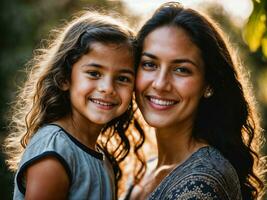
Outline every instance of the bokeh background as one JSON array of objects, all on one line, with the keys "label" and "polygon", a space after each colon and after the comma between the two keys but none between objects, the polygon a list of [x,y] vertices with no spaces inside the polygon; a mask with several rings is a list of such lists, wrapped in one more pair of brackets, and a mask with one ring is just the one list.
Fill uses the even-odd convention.
[{"label": "bokeh background", "polygon": [[[7,135],[8,121],[8,117],[7,113],[12,102],[15,98],[17,88],[23,83],[25,76],[24,69],[27,62],[32,56],[34,49],[39,48],[42,40],[49,38],[49,31],[60,26],[64,22],[71,19],[74,14],[82,10],[99,10],[119,13],[121,17],[126,19],[132,27],[136,30],[152,13],[161,3],[166,2],[165,0],[63,0],[1,0],[0,7],[0,82],[1,89],[0,96],[0,145],[2,146],[3,139]],[[180,0],[185,6],[194,8],[209,14],[222,28],[227,35],[232,47],[239,53],[241,61],[248,71],[254,87],[253,91],[256,96],[260,113],[262,117],[262,128],[267,131],[267,26],[267,0]],[[13,181],[14,174],[9,172],[5,164],[5,157],[1,148],[0,155],[0,199],[5,200],[12,199]],[[267,144],[263,149],[263,154],[267,155]]]}]

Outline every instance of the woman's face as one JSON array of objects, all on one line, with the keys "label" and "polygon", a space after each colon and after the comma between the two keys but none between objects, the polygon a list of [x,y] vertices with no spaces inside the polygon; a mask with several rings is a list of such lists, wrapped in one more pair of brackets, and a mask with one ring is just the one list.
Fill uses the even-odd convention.
[{"label": "woman's face", "polygon": [[165,26],[156,29],[149,34],[144,41],[141,59],[138,70],[136,82],[136,96],[139,107],[145,119],[149,125],[158,128],[173,128],[174,130],[182,125],[192,126],[199,102],[204,93],[206,86],[204,78],[204,65],[200,51],[196,45],[192,43],[187,33],[184,29],[170,26]]}]

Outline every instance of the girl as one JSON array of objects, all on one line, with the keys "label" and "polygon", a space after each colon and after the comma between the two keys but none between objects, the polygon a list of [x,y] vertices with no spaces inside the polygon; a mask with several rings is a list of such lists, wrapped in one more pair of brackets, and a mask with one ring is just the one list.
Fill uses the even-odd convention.
[{"label": "girl", "polygon": [[[88,12],[70,22],[59,34],[57,38],[51,43],[48,49],[35,56],[32,63],[32,69],[24,86],[19,94],[17,102],[13,110],[12,132],[5,141],[6,150],[9,157],[7,161],[10,168],[16,170],[15,182],[14,199],[112,199],[116,199],[117,184],[121,176],[119,164],[127,155],[130,149],[126,131],[130,124],[133,117],[132,94],[134,86],[135,72],[133,65],[133,36],[131,31],[115,20],[110,17],[104,16],[97,13]],[[135,150],[143,141],[142,132],[139,140],[135,142]]]},{"label": "girl", "polygon": [[207,18],[193,10],[184,8],[178,3],[166,3],[156,11],[154,15],[146,22],[139,32],[137,39],[137,58],[138,70],[136,82],[136,97],[138,105],[147,123],[155,128],[158,151],[158,159],[156,167],[151,175],[145,177],[133,190],[132,199],[148,199],[152,200],[171,199],[191,199],[250,200],[258,197],[264,186],[260,176],[259,153],[261,131],[259,125],[251,94],[249,95],[239,66],[235,63],[227,45],[218,28]]}]

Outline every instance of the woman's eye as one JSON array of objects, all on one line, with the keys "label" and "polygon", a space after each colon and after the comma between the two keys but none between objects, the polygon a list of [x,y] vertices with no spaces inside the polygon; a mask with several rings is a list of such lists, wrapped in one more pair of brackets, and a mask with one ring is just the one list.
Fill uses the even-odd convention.
[{"label": "woman's eye", "polygon": [[142,68],[146,69],[147,70],[151,70],[157,67],[153,62],[149,61],[143,61],[141,64]]},{"label": "woman's eye", "polygon": [[100,78],[101,76],[100,72],[96,71],[89,71],[86,73],[90,76],[88,77],[95,78]]},{"label": "woman's eye", "polygon": [[183,74],[191,74],[191,72],[188,68],[184,67],[175,67],[174,70],[176,73]]}]

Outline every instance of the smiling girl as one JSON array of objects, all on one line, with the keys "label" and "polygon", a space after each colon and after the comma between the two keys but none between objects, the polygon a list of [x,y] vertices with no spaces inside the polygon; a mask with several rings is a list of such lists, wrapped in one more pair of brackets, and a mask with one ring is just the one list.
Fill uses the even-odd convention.
[{"label": "smiling girl", "polygon": [[11,169],[16,170],[15,182],[14,199],[97,199],[116,199],[117,184],[121,176],[119,164],[129,153],[129,140],[126,133],[133,117],[132,97],[135,78],[135,71],[133,63],[133,36],[130,30],[120,23],[110,17],[104,16],[97,13],[87,12],[69,23],[58,35],[49,46],[33,59],[33,66],[28,78],[18,97],[18,101],[14,108],[11,134],[6,140],[5,146],[9,158],[7,162]]}]

